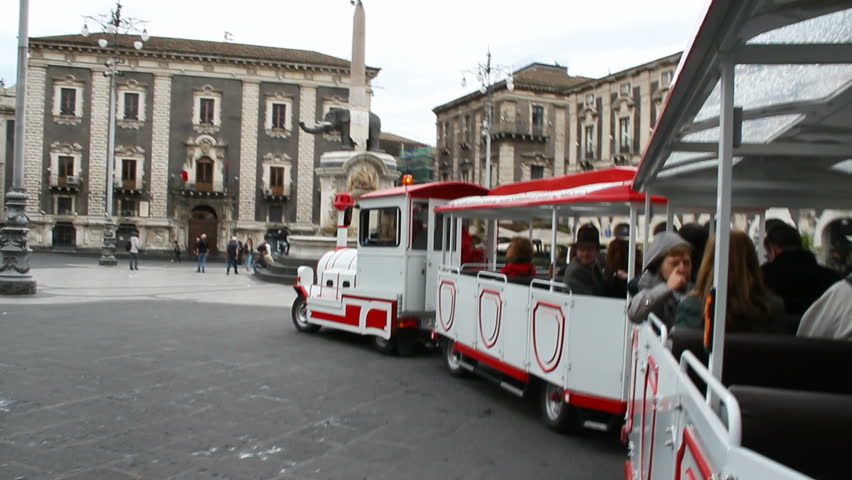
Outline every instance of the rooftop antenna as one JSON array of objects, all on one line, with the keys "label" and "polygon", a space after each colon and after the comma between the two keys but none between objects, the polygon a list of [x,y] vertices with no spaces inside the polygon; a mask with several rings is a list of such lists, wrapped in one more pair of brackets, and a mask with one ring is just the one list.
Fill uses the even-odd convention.
[{"label": "rooftop antenna", "polygon": [[233,41],[234,37],[233,33],[226,31],[224,33],[224,40],[227,42],[231,42]]}]

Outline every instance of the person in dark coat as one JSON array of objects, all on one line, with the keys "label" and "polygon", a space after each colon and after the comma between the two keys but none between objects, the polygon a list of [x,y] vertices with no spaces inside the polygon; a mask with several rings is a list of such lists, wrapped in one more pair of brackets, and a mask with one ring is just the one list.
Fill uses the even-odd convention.
[{"label": "person in dark coat", "polygon": [[197,273],[205,273],[206,264],[207,258],[209,251],[209,247],[207,238],[206,234],[201,234],[197,242],[195,251],[197,256]]},{"label": "person in dark coat", "polygon": [[787,314],[801,315],[829,288],[842,278],[837,272],[819,265],[814,254],[802,247],[801,237],[795,228],[785,223],[777,223],[767,233],[764,243],[768,261],[761,268],[766,285],[783,300]]},{"label": "person in dark coat", "polygon": [[600,247],[599,231],[592,223],[582,225],[578,230],[574,247],[576,255],[567,266],[564,274],[563,281],[570,289],[572,293],[577,294],[602,296],[606,294],[606,290],[603,271],[598,262]]},{"label": "person in dark coat", "polygon": [[233,236],[228,244],[226,248],[227,262],[227,268],[226,275],[229,275],[231,267],[233,267],[235,274],[238,274],[238,262],[237,260],[239,255],[240,249],[239,243],[236,236]]}]

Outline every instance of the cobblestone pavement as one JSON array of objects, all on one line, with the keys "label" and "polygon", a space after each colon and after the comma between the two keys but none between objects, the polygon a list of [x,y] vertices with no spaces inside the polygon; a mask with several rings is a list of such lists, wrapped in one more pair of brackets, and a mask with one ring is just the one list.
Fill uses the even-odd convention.
[{"label": "cobblestone pavement", "polygon": [[410,358],[382,356],[361,339],[339,333],[298,334],[291,325],[289,308],[293,295],[288,287],[258,282],[250,275],[226,276],[224,264],[211,264],[206,275],[195,273],[194,265],[141,260],[139,272],[130,272],[123,262],[116,268],[98,267],[94,258],[41,254],[32,260],[39,293],[31,298],[0,297],[0,479],[122,480],[137,479],[512,479],[519,478],[614,479],[623,477],[624,450],[613,434],[586,433],[566,437],[549,432],[539,421],[536,407],[480,380],[450,378],[437,356],[424,353]]}]

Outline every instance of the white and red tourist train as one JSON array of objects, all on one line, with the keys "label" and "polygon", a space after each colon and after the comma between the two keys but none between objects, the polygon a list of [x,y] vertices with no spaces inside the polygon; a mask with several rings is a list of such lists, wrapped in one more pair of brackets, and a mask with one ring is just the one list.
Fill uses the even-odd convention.
[{"label": "white and red tourist train", "polygon": [[[675,211],[714,213],[717,238],[714,258],[728,258],[732,210],[757,214],[761,236],[767,207],[852,210],[852,35],[852,9],[847,2],[803,2],[714,0],[683,59],[639,169],[617,168],[504,185],[491,190],[458,181],[406,186],[370,193],[358,199],[358,249],[343,248],[354,201],[344,194],[336,204],[340,212],[338,249],[321,257],[316,269],[300,267],[292,318],[300,332],[326,327],[372,336],[378,349],[408,354],[425,338],[441,340],[443,360],[451,374],[479,373],[514,393],[539,392],[543,419],[553,429],[620,427],[628,451],[625,479],[765,479],[850,478],[844,457],[852,424],[852,383],[845,367],[852,365],[852,342],[781,335],[726,333],[728,263],[718,263],[714,273],[715,302],[708,308],[705,331],[668,329],[655,316],[636,326],[626,319],[626,299],[573,294],[557,274],[558,234],[566,219],[629,216],[629,277],[633,277],[640,214],[647,233],[653,208],[664,204],[669,228]],[[501,274],[497,251],[497,221],[526,225],[550,228],[549,258],[539,274],[520,279]],[[483,258],[468,259],[471,227],[485,231]]]}]

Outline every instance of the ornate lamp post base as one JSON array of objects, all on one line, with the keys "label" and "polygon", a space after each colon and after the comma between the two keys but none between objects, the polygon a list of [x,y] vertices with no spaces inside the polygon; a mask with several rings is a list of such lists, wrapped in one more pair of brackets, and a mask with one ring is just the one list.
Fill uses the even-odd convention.
[{"label": "ornate lamp post base", "polygon": [[98,261],[99,265],[109,266],[113,266],[117,265],[117,261],[115,257],[116,244],[115,225],[111,218],[108,217],[104,225],[104,236],[103,241],[102,254]]},{"label": "ornate lamp post base", "polygon": [[24,189],[13,189],[6,193],[6,224],[0,231],[0,253],[2,253],[2,265],[0,265],[0,295],[31,295],[36,293],[36,282],[30,274],[30,250],[27,244],[28,223],[29,219],[25,212],[25,207],[28,196]]}]

